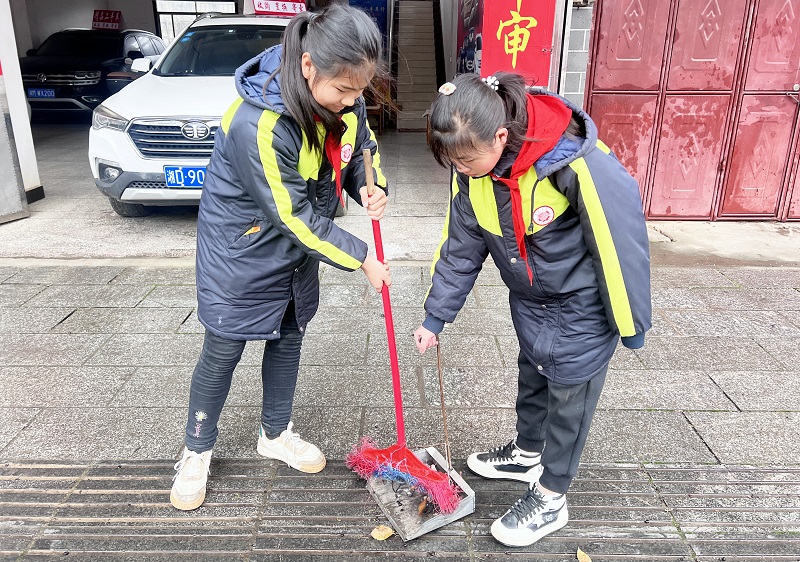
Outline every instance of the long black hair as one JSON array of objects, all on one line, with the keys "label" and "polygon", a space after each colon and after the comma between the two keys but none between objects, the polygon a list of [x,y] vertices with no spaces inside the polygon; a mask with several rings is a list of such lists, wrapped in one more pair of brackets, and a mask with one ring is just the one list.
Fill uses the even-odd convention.
[{"label": "long black hair", "polygon": [[339,116],[317,103],[302,72],[301,61],[303,53],[308,52],[317,72],[315,79],[335,77],[342,73],[349,73],[358,78],[368,79],[373,75],[380,76],[384,74],[382,59],[382,37],[375,23],[365,12],[347,5],[333,4],[318,12],[302,12],[294,17],[285,30],[282,41],[283,51],[280,66],[270,79],[280,72],[282,98],[291,116],[298,122],[313,149],[321,150],[322,142],[318,135],[315,116],[322,122],[326,130],[333,134],[337,142],[341,140],[343,129]]}]

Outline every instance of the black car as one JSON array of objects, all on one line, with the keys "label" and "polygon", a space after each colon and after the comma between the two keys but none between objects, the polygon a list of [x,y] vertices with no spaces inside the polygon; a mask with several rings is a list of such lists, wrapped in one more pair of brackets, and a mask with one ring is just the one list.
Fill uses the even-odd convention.
[{"label": "black car", "polygon": [[147,57],[154,63],[166,47],[160,37],[146,31],[129,29],[122,31],[82,29],[68,29],[50,35],[39,48],[29,50],[26,57],[20,59],[23,82],[28,100],[33,111],[48,110],[91,111],[115,90],[109,90],[107,79],[109,73],[129,71],[132,59]]}]

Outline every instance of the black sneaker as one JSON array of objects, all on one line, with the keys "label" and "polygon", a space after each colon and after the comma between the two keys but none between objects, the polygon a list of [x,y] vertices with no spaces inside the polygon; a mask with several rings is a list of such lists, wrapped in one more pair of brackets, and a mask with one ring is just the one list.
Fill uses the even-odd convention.
[{"label": "black sneaker", "polygon": [[539,491],[537,486],[533,485],[503,516],[495,521],[491,527],[491,533],[498,541],[508,546],[522,547],[531,545],[547,535],[560,529],[568,523],[568,513],[565,495],[553,496],[545,496]]},{"label": "black sneaker", "polygon": [[486,478],[516,480],[531,483],[537,482],[542,473],[541,458],[541,453],[526,453],[517,447],[514,439],[506,445],[494,448],[487,452],[474,453],[468,457],[467,462],[469,468],[475,473]]}]

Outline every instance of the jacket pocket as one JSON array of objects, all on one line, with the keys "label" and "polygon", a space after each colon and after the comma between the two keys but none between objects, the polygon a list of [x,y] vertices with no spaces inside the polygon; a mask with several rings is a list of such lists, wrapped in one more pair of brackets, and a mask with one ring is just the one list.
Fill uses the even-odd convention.
[{"label": "jacket pocket", "polygon": [[246,226],[239,230],[233,242],[229,244],[228,249],[233,252],[239,251],[251,245],[254,241],[258,239],[263,230],[263,224],[257,219],[253,219]]}]

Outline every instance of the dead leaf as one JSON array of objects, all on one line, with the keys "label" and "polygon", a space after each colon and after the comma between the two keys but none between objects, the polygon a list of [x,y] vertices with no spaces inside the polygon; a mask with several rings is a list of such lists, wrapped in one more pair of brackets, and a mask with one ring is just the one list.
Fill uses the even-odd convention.
[{"label": "dead leaf", "polygon": [[372,530],[371,535],[374,539],[381,541],[385,540],[389,538],[394,534],[394,530],[390,527],[384,525],[380,525]]},{"label": "dead leaf", "polygon": [[421,514],[420,515],[424,513],[427,507],[427,497],[423,497],[423,499],[422,500],[418,506],[418,514]]},{"label": "dead leaf", "polygon": [[592,562],[591,558],[583,551],[579,548],[577,550],[577,558],[578,562]]}]

